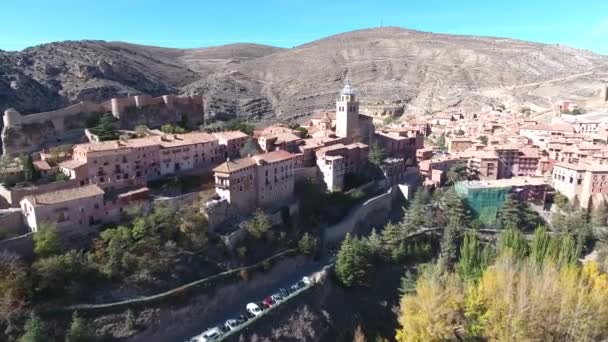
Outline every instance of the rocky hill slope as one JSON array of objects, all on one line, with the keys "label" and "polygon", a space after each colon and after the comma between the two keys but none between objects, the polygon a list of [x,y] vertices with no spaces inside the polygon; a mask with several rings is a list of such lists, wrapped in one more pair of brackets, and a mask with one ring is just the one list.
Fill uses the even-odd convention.
[{"label": "rocky hill slope", "polygon": [[111,42],[91,41],[53,43],[30,48],[17,52],[0,52],[0,111],[11,106],[24,113],[53,109],[82,100],[102,101],[117,95],[145,93],[155,95],[171,93],[204,94],[207,99],[207,113],[219,119],[228,119],[237,115],[262,119],[285,119],[303,116],[318,108],[330,108],[345,78],[350,78],[358,90],[364,109],[413,113],[427,113],[458,105],[475,108],[498,103],[529,106],[538,111],[546,110],[559,98],[585,99],[589,97],[599,98],[600,86],[608,81],[608,57],[581,50],[555,45],[547,45],[502,38],[444,35],[394,28],[376,28],[340,34],[289,49],[251,44],[238,44],[198,49],[172,49]]}]

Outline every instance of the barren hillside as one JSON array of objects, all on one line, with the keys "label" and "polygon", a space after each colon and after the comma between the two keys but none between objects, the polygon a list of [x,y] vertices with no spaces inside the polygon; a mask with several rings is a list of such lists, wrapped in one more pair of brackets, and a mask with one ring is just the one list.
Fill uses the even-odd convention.
[{"label": "barren hillside", "polygon": [[556,99],[571,98],[584,101],[599,94],[601,84],[608,82],[608,57],[581,50],[555,45],[547,45],[502,38],[444,35],[394,28],[376,28],[340,34],[289,49],[252,44],[237,44],[201,49],[173,49],[114,42],[88,41],[52,43],[14,52],[0,52],[0,110],[11,107],[26,113],[56,108],[84,99],[101,101],[117,95],[144,93],[155,95],[170,93],[205,94],[208,114],[219,119],[228,119],[237,115],[264,119],[300,117],[309,114],[313,109],[330,107],[345,78],[350,78],[358,91],[364,107],[391,108],[408,113],[427,113],[458,105],[480,107],[488,104],[527,105],[539,111],[547,110]]}]

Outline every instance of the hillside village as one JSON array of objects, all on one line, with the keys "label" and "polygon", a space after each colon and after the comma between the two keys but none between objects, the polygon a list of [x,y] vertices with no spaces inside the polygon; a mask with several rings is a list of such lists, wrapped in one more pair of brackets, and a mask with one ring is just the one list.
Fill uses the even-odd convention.
[{"label": "hillside village", "polygon": [[[5,216],[22,215],[23,220],[4,218],[14,226],[3,225],[5,237],[20,230],[21,221],[34,233],[42,223],[50,223],[62,229],[76,229],[118,222],[129,206],[147,206],[154,200],[147,183],[160,179],[187,174],[199,175],[215,186],[215,193],[205,199],[201,209],[214,227],[238,217],[245,217],[258,209],[272,209],[295,201],[294,188],[296,182],[309,178],[321,181],[328,192],[340,192],[352,187],[351,176],[364,174],[372,181],[368,168],[370,152],[383,157],[376,165],[389,185],[408,184],[411,191],[421,185],[428,188],[439,187],[449,181],[451,169],[467,170],[465,186],[485,189],[513,187],[523,194],[532,188],[543,190],[533,198],[535,203],[544,206],[551,203],[553,194],[559,192],[585,209],[601,203],[608,192],[608,182],[602,182],[608,172],[608,121],[605,116],[590,114],[569,114],[579,110],[574,103],[564,101],[556,106],[556,116],[549,122],[539,122],[525,111],[512,112],[500,107],[480,113],[458,108],[397,123],[382,124],[375,128],[373,118],[359,113],[359,100],[349,82],[341,91],[334,111],[318,110],[309,121],[300,126],[276,124],[254,130],[251,135],[239,131],[168,133],[157,130],[148,130],[140,136],[117,140],[101,141],[87,130],[91,142],[78,144],[58,154],[47,149],[32,155],[33,170],[43,182],[39,184],[4,186],[0,192],[5,201]],[[23,163],[9,162],[3,173],[6,180],[23,172]],[[12,110],[6,110],[5,120],[12,116]]]},{"label": "hillside village", "polygon": [[[362,114],[356,88],[347,79],[335,102],[335,110],[319,109],[301,123],[276,123],[258,127],[235,121],[221,128],[189,125],[188,121],[199,120],[200,98],[135,97],[102,105],[85,104],[67,114],[94,118],[94,125],[70,127],[70,139],[44,140],[42,151],[1,156],[1,170],[0,249],[30,258],[40,258],[39,243],[52,230],[71,248],[90,248],[89,256],[111,283],[103,283],[88,295],[66,296],[64,300],[120,300],[132,281],[138,285],[135,293],[148,295],[153,287],[165,290],[186,280],[224,268],[233,269],[294,250],[326,260],[324,248],[347,243],[353,233],[389,222],[381,234],[391,234],[392,217],[400,216],[399,228],[408,233],[453,226],[455,217],[482,232],[511,231],[504,210],[519,210],[514,218],[521,227],[565,224],[554,220],[565,212],[605,210],[608,182],[608,114],[578,107],[573,101],[559,101],[551,113],[535,116],[526,108],[509,109],[502,105],[478,111],[457,107],[426,116],[381,119]],[[122,124],[126,116],[143,117],[147,106],[160,110],[169,120],[158,129],[140,125],[129,131]],[[37,120],[52,121],[52,113],[26,119],[11,108],[4,115],[5,130],[18,129]],[[414,244],[424,249],[415,253],[397,249],[389,252],[391,263],[409,256],[429,258],[436,242],[423,239]],[[192,248],[204,249],[204,262],[184,271],[180,255],[191,253]],[[165,107],[169,100],[189,108],[188,120]],[[131,253],[119,236],[127,231],[136,246]],[[432,192],[440,198],[433,207],[421,197]],[[128,257],[140,260],[137,267],[115,260]],[[78,111],[84,107],[110,112],[95,115]],[[608,103],[607,87],[600,89],[600,103]],[[85,141],[72,144],[77,130]],[[179,271],[168,279],[165,272],[173,267]],[[124,252],[114,248],[112,243],[123,243]],[[161,239],[147,230],[160,229]],[[152,251],[165,258],[157,263]],[[388,241],[382,249],[396,248]],[[47,136],[60,136],[62,128]],[[458,196],[450,197],[451,188]]]}]

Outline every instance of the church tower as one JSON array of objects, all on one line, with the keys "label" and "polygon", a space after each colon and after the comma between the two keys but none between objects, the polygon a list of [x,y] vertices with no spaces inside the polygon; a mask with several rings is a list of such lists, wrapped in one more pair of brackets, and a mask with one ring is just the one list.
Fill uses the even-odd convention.
[{"label": "church tower", "polygon": [[359,121],[358,117],[359,113],[359,103],[356,99],[354,90],[348,80],[347,80],[336,103],[336,135],[339,137],[353,137],[358,134],[359,126]]}]

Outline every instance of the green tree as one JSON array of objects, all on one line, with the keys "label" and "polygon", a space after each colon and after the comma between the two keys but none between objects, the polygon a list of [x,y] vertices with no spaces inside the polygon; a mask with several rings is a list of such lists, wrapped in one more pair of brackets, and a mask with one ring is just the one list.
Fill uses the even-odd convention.
[{"label": "green tree", "polygon": [[503,231],[499,237],[497,246],[498,254],[502,256],[507,255],[512,256],[519,260],[523,259],[528,255],[529,251],[529,246],[527,241],[521,231],[513,228],[508,228]]},{"label": "green tree", "polygon": [[252,156],[256,155],[260,153],[260,149],[258,145],[254,140],[252,137],[249,137],[244,145],[239,151],[239,155],[242,157]]},{"label": "green tree", "polygon": [[252,125],[242,121],[243,120],[242,119],[237,119],[239,118],[228,121],[224,126],[225,130],[232,131],[240,131],[246,134],[252,136],[255,128],[253,125]]},{"label": "green tree", "polygon": [[591,223],[594,228],[599,227],[606,227],[606,226],[608,219],[608,208],[605,201],[601,200],[595,207],[592,212],[590,220],[591,220]]},{"label": "green tree", "polygon": [[189,246],[200,249],[207,245],[208,241],[208,221],[204,214],[198,210],[198,205],[192,205],[180,211],[180,216],[179,220],[180,224],[179,228],[186,238]]},{"label": "green tree", "polygon": [[130,252],[134,246],[135,242],[133,238],[131,229],[124,226],[118,226],[120,227],[104,230],[100,235],[101,241],[97,246],[96,257],[102,272],[110,277],[114,277],[123,272],[127,271],[131,268],[130,259]]},{"label": "green tree", "polygon": [[369,255],[367,244],[363,241],[357,238],[351,238],[350,234],[347,234],[342,244],[337,256],[335,269],[337,277],[344,286],[349,287],[361,285],[366,285],[368,282],[370,264],[368,259]]},{"label": "green tree", "polygon": [[460,257],[456,269],[459,274],[463,279],[472,280],[478,279],[481,275],[483,271],[487,266],[488,260],[486,247],[482,246],[479,242],[476,232],[466,232],[464,235],[463,241],[460,247]]},{"label": "green tree", "polygon": [[479,174],[477,171],[470,168],[466,165],[462,163],[457,163],[448,170],[447,174],[448,184],[454,184],[461,181],[466,181],[479,180]]},{"label": "green tree", "polygon": [[298,248],[301,253],[307,255],[311,256],[315,254],[317,249],[318,244],[318,240],[310,234],[307,231],[301,238],[298,242]]},{"label": "green tree", "polygon": [[446,143],[445,134],[443,133],[437,138],[436,143],[437,147],[438,146],[441,151],[445,151],[446,149]]},{"label": "green tree", "polygon": [[37,257],[42,258],[61,253],[62,248],[57,231],[56,226],[51,224],[43,224],[38,227],[38,231],[34,234],[33,238],[34,242],[34,252]]},{"label": "green tree", "polygon": [[24,326],[24,335],[20,338],[19,342],[44,342],[48,341],[48,337],[47,327],[44,321],[33,311],[32,311]]},{"label": "green tree", "polygon": [[95,340],[95,334],[93,330],[86,320],[87,319],[82,318],[76,310],[72,316],[72,320],[68,331],[66,335],[66,342],[90,342]]},{"label": "green tree", "polygon": [[538,226],[534,233],[534,237],[531,244],[530,255],[531,259],[538,265],[542,265],[548,254],[549,248],[551,242],[551,238],[548,232],[544,226]]},{"label": "green tree", "polygon": [[33,161],[32,156],[28,154],[29,155],[22,155],[20,158],[20,162],[22,167],[23,175],[25,181],[30,182],[36,181],[39,177],[39,173],[37,169],[35,167]]},{"label": "green tree", "polygon": [[306,138],[308,135],[308,130],[304,127],[300,127],[302,126],[295,128],[295,130],[299,132],[299,136],[302,138]]},{"label": "green tree", "polygon": [[440,245],[439,265],[441,270],[447,271],[450,269],[453,263],[456,258],[458,241],[463,227],[461,222],[457,220],[450,220],[444,230]]},{"label": "green tree", "polygon": [[406,228],[408,232],[414,231],[423,227],[428,227],[432,225],[432,217],[430,216],[431,212],[427,207],[430,202],[430,195],[427,189],[419,189],[415,194],[412,200],[411,204],[406,213],[407,213]]},{"label": "green tree", "polygon": [[96,267],[84,252],[72,250],[64,254],[50,256],[45,258],[36,260],[32,265],[32,277],[36,285],[35,290],[39,296],[49,296],[53,295],[58,296],[65,294],[68,290],[79,289],[84,289],[87,285],[92,283],[99,279],[99,273]]},{"label": "green tree", "polygon": [[373,228],[371,233],[368,238],[368,246],[370,255],[375,257],[380,258],[384,256],[384,246],[382,236],[378,233],[377,232],[375,228]]},{"label": "green tree", "polygon": [[484,135],[478,137],[479,140],[482,144],[487,145],[488,141],[488,137]]},{"label": "green tree", "polygon": [[568,198],[562,194],[558,192],[559,193],[556,193],[554,198],[554,202],[560,210],[568,212],[572,209],[572,206],[571,206]]},{"label": "green tree", "polygon": [[170,124],[164,124],[160,128],[163,133],[170,134],[181,134],[186,133],[186,129],[182,127]]},{"label": "green tree", "polygon": [[522,229],[522,205],[515,195],[509,194],[505,200],[503,206],[499,209],[498,216],[498,220],[503,228],[507,228]]},{"label": "green tree", "polygon": [[403,241],[404,235],[402,230],[400,226],[392,223],[388,223],[382,231],[381,236],[383,244],[386,250],[389,255],[395,249],[399,247],[399,246]]},{"label": "green tree", "polygon": [[253,218],[249,220],[246,224],[246,228],[249,234],[251,234],[254,238],[259,239],[263,237],[270,229],[271,225],[270,221],[268,217],[262,210],[258,209],[254,214]]},{"label": "green tree", "polygon": [[448,222],[454,221],[455,222],[462,226],[466,226],[469,221],[469,216],[467,208],[463,200],[456,192],[453,188],[450,188],[441,194],[440,201],[441,208],[447,217]]},{"label": "green tree", "polygon": [[90,129],[92,133],[98,136],[99,140],[103,141],[116,140],[118,139],[118,132],[113,123],[117,120],[110,114],[105,114],[100,118],[99,123],[94,127]]},{"label": "green tree", "polygon": [[370,163],[378,167],[380,167],[387,156],[386,152],[378,143],[374,143],[369,150],[368,159]]}]

